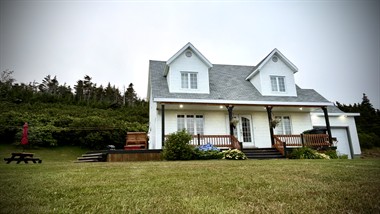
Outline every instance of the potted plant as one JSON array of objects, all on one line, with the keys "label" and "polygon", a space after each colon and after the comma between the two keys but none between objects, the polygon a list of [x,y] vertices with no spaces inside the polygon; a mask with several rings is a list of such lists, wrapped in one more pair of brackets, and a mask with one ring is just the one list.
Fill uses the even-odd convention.
[{"label": "potted plant", "polygon": [[236,128],[236,125],[239,123],[239,119],[237,117],[233,117],[230,122],[233,127]]},{"label": "potted plant", "polygon": [[270,121],[270,124],[271,128],[275,128],[281,121],[281,119],[277,118],[273,119]]}]

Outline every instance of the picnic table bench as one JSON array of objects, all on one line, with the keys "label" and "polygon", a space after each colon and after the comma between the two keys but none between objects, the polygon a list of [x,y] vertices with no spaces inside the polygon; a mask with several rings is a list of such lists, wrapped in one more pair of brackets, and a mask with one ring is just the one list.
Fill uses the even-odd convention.
[{"label": "picnic table bench", "polygon": [[7,161],[7,164],[11,163],[13,161],[17,161],[17,165],[18,164],[21,162],[23,162],[27,164],[30,160],[31,161],[34,163],[42,163],[42,160],[39,158],[33,157],[34,155],[33,153],[17,152],[13,153],[11,153],[11,157],[9,158],[4,158],[4,161]]}]

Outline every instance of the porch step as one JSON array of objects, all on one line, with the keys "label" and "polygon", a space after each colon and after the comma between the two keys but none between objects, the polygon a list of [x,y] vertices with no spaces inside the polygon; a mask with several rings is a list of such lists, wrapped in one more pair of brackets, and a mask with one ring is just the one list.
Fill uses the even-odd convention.
[{"label": "porch step", "polygon": [[76,163],[91,162],[106,162],[107,157],[107,153],[93,153],[89,152],[89,153],[84,154],[80,157],[78,157]]},{"label": "porch step", "polygon": [[244,149],[242,150],[249,159],[280,159],[285,158],[281,153],[276,150],[278,149],[272,148],[254,148],[250,149]]}]

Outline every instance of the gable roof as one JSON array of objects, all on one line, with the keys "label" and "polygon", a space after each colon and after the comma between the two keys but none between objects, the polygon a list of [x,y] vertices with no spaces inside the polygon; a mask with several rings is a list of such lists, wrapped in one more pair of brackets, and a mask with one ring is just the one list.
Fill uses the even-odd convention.
[{"label": "gable roof", "polygon": [[283,60],[286,65],[292,70],[293,70],[293,73],[296,73],[298,70],[298,68],[283,55],[279,50],[275,48],[275,49],[270,52],[259,64],[257,64],[253,71],[244,79],[249,80],[258,73],[259,73],[261,68],[271,59],[273,55],[275,55]]},{"label": "gable roof", "polygon": [[[210,68],[213,66],[211,62],[208,60],[189,42],[183,47],[167,61],[166,64],[168,66],[183,53],[187,50],[191,50],[205,65],[207,65],[208,68]],[[168,71],[168,67],[167,66],[164,72],[165,77],[166,76]]]},{"label": "gable roof", "polygon": [[254,66],[227,65],[215,64],[209,71],[209,80],[210,92],[209,94],[179,93],[170,93],[166,77],[162,75],[168,62],[162,61],[152,61],[151,59],[149,67],[149,75],[152,97],[155,101],[164,102],[179,102],[208,103],[217,103],[224,104],[228,103],[233,104],[255,104],[260,105],[271,104],[296,105],[306,104],[312,106],[327,106],[333,104],[312,89],[302,89],[297,86],[297,97],[293,96],[263,96],[250,82],[244,79],[257,68]]}]

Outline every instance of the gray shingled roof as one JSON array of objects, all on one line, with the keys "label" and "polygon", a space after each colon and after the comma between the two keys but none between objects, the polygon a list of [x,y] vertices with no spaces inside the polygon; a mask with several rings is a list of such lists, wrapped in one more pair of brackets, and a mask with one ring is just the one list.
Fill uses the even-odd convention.
[{"label": "gray shingled roof", "polygon": [[169,93],[166,77],[163,76],[166,63],[165,61],[155,61],[151,60],[149,67],[149,77],[151,82],[150,85],[152,89],[152,94],[153,98],[167,98],[190,99],[226,100],[239,101],[261,101],[290,102],[300,102],[331,103],[313,89],[302,89],[297,86],[296,88],[297,92],[297,97],[285,96],[262,96],[260,92],[248,81],[244,79],[254,70],[255,66],[226,65],[216,64],[215,63],[209,72],[210,90],[210,94],[178,93]]}]

